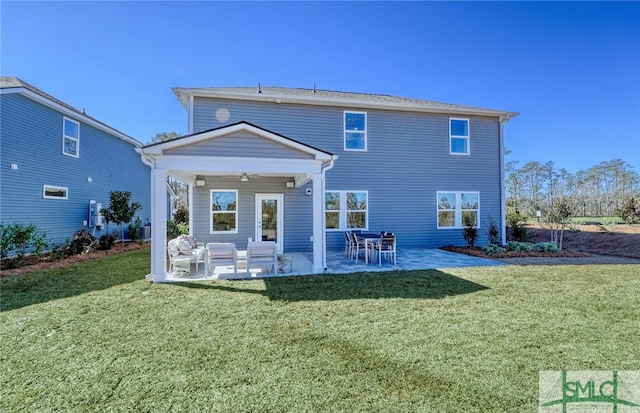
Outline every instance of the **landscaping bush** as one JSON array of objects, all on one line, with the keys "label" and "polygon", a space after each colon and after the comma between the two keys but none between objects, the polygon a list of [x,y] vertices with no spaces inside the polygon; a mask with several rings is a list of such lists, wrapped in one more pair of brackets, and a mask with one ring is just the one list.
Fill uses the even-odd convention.
[{"label": "landscaping bush", "polygon": [[46,232],[38,229],[34,224],[24,225],[17,223],[9,225],[0,225],[0,256],[5,259],[10,252],[15,252],[18,260],[22,260],[27,252],[32,252],[38,256],[45,250],[48,245],[46,238]]},{"label": "landscaping bush", "polygon": [[167,221],[167,236],[174,238],[178,237],[180,235],[189,233],[189,228],[188,224],[180,223],[172,221]]},{"label": "landscaping bush", "polygon": [[538,242],[540,243],[536,243],[533,247],[535,251],[542,252],[557,253],[559,250],[558,246],[553,242]]},{"label": "landscaping bush", "polygon": [[530,230],[526,228],[526,222],[528,218],[525,214],[522,214],[518,211],[509,210],[506,217],[508,229],[508,234],[511,240],[519,242],[529,242],[533,238],[533,234]]},{"label": "landscaping bush", "polygon": [[69,256],[70,248],[70,242],[67,238],[63,244],[57,245],[53,245],[50,251],[49,256],[50,261],[60,261]]},{"label": "landscaping bush", "polygon": [[105,234],[100,237],[99,240],[100,249],[105,250],[111,250],[118,236],[116,231],[115,233],[109,234]]},{"label": "landscaping bush", "polygon": [[173,215],[173,220],[174,222],[183,224],[188,225],[189,221],[189,212],[188,208],[184,205],[179,205],[175,211]]},{"label": "landscaping bush", "polygon": [[473,248],[478,236],[478,231],[476,227],[469,221],[467,221],[463,230],[463,236],[468,245],[469,248]]},{"label": "landscaping bush", "polygon": [[531,252],[534,248],[534,244],[529,242],[509,241],[508,244],[508,249],[513,251],[520,252]]},{"label": "landscaping bush", "polygon": [[619,217],[629,225],[631,225],[639,221],[640,221],[640,195],[634,196],[631,195],[626,198],[622,207],[623,208],[616,209],[615,212]]},{"label": "landscaping bush", "polygon": [[69,250],[72,255],[79,254],[85,254],[89,253],[93,251],[93,244],[96,238],[85,228],[84,228],[77,231],[73,236],[70,243]]},{"label": "landscaping bush", "polygon": [[131,241],[140,241],[142,238],[142,222],[140,217],[136,217],[136,218],[133,223],[130,224],[128,228],[129,230],[129,237]]},{"label": "landscaping bush", "polygon": [[498,253],[502,253],[506,251],[506,249],[496,244],[488,244],[483,247],[483,251],[484,251],[486,255],[492,255]]},{"label": "landscaping bush", "polygon": [[497,245],[500,244],[500,231],[497,223],[490,215],[488,219],[489,221],[489,226],[488,224],[487,234],[489,239],[489,243],[493,245]]}]

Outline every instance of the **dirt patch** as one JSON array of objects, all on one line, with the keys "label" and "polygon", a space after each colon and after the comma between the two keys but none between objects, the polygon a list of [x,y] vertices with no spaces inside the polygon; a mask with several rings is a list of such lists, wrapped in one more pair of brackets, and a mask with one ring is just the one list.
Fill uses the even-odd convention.
[{"label": "dirt patch", "polygon": [[[519,252],[509,251],[491,256],[487,256],[481,248],[470,249],[462,247],[448,247],[442,248],[451,251],[521,265],[583,264],[623,264],[627,263],[640,264],[640,225],[628,226],[618,226],[613,232],[604,232],[598,225],[580,225],[571,230],[565,230],[563,241],[563,251],[557,254],[536,252]],[[530,230],[533,234],[532,242],[548,242],[550,238],[550,230],[531,225]]]},{"label": "dirt patch", "polygon": [[63,267],[72,263],[85,261],[107,256],[115,255],[123,252],[135,250],[143,248],[150,248],[150,243],[146,242],[142,243],[135,242],[122,244],[118,242],[109,250],[102,250],[97,248],[92,252],[88,254],[80,254],[65,258],[61,260],[50,260],[48,256],[40,258],[33,256],[26,257],[27,265],[19,268],[5,269],[3,265],[0,275],[0,278],[10,277],[16,275],[47,269]]}]

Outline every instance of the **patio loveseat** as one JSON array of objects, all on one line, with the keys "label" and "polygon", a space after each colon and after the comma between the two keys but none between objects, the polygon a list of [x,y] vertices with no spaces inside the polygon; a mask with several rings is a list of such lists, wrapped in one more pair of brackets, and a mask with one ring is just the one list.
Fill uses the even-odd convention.
[{"label": "patio loveseat", "polygon": [[198,262],[204,262],[204,255],[205,249],[203,243],[198,243],[194,237],[189,235],[181,235],[178,237],[170,240],[167,245],[167,249],[170,263],[168,271],[177,276],[190,275],[190,263],[196,263],[196,273],[198,270]]}]

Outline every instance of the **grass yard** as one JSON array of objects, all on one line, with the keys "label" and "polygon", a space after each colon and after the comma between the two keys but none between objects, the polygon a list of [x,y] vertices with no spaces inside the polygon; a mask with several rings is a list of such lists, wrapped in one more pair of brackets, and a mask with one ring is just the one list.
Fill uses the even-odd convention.
[{"label": "grass yard", "polygon": [[319,411],[444,412],[537,412],[539,370],[640,370],[640,265],[514,266],[284,278],[252,281],[152,284],[142,279],[149,269],[148,249],[1,280],[0,411],[149,412],[315,412]]}]

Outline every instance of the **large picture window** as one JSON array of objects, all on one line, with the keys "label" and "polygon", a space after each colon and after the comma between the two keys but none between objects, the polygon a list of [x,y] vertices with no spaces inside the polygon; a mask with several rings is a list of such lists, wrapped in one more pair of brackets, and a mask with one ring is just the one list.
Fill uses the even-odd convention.
[{"label": "large picture window", "polygon": [[63,120],[63,136],[62,143],[63,145],[62,150],[63,154],[74,157],[79,157],[79,123],[72,120],[68,118],[64,117]]},{"label": "large picture window", "polygon": [[367,151],[367,116],[366,112],[354,112],[344,111],[344,149],[347,151]]},{"label": "large picture window", "polygon": [[438,228],[462,228],[469,225],[479,226],[479,192],[446,192],[437,192],[437,206],[438,220],[437,224]]},{"label": "large picture window", "polygon": [[469,119],[457,118],[449,118],[450,126],[450,154],[461,155],[469,155]]},{"label": "large picture window", "polygon": [[368,228],[368,191],[327,191],[325,194],[325,227],[329,230],[352,230],[356,229],[365,230]]},{"label": "large picture window", "polygon": [[217,189],[213,189],[210,191],[211,195],[211,219],[210,223],[211,233],[237,233],[238,231],[237,227],[238,219],[237,208],[238,190]]}]

